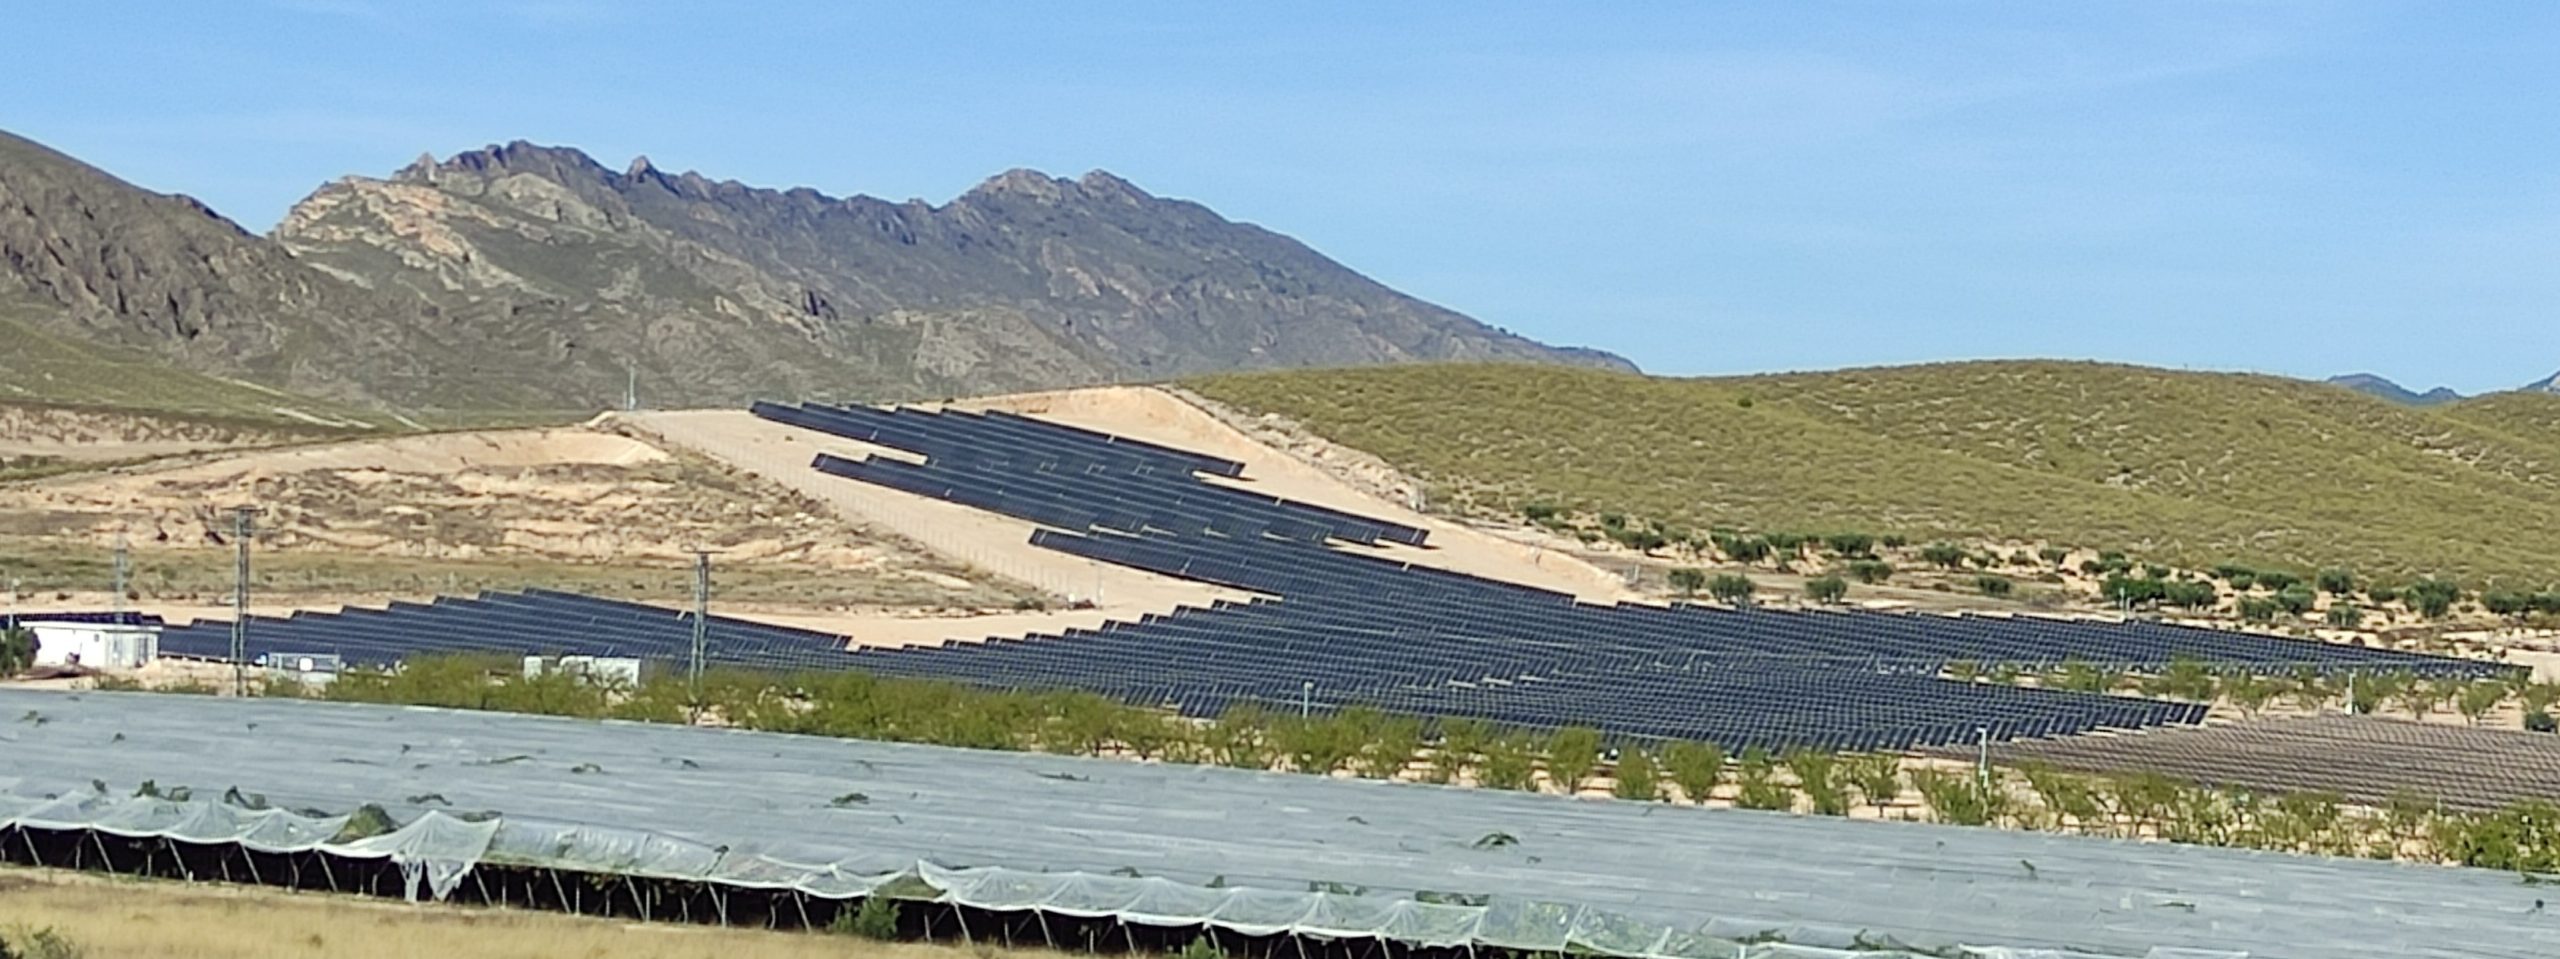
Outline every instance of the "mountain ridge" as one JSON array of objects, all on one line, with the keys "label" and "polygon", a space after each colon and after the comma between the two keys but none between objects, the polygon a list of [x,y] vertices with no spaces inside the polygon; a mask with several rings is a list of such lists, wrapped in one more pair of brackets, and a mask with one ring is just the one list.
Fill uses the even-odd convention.
[{"label": "mountain ridge", "polygon": [[1192,201],[1158,197],[1104,170],[1069,180],[1025,169],[1002,171],[942,205],[751,186],[690,171],[668,174],[642,156],[614,171],[579,149],[516,141],[414,162],[382,178],[345,176],[318,187],[261,237],[186,196],[147,191],[33,141],[0,133],[0,291],[33,302],[40,329],[158,357],[177,367],[351,401],[442,410],[592,409],[619,404],[633,379],[651,405],[729,404],[771,394],[890,400],[1051,388],[1242,369],[1456,360],[1569,363],[1633,369],[1611,354],[1539,344],[1386,287],[1280,233],[1227,219]]},{"label": "mountain ridge", "polygon": [[2465,399],[2463,395],[2447,387],[2439,386],[2422,393],[2411,390],[2386,377],[2371,373],[2353,373],[2330,377],[2322,382],[2361,392],[2404,405],[2425,406],[2454,402]]}]

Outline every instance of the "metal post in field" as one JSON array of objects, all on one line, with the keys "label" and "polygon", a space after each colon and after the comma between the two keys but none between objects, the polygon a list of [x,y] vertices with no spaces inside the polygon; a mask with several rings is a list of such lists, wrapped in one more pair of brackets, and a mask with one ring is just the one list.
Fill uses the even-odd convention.
[{"label": "metal post in field", "polygon": [[231,634],[230,656],[233,667],[233,696],[245,696],[246,678],[246,648],[250,570],[250,543],[253,533],[256,507],[243,505],[233,508],[233,535],[236,552],[234,602],[234,617]]},{"label": "metal post in field", "polygon": [[694,604],[688,680],[689,695],[697,720],[701,709],[702,699],[702,681],[707,642],[707,621],[710,586],[710,550],[696,548],[693,552],[695,558],[694,569]]}]

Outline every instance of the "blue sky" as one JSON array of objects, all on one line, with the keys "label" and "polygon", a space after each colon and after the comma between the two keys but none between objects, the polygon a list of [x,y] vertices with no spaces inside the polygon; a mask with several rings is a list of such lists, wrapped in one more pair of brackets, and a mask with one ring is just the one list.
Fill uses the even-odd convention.
[{"label": "blue sky", "polygon": [[256,230],[322,181],[512,138],[579,146],[617,167],[631,156],[755,184],[942,201],[1003,168],[1027,166],[1069,175],[1097,167],[1293,235],[1389,284],[1533,337],[1615,350],[1660,373],[1701,374],[2003,356],[2052,356],[2320,376],[2359,369],[2468,392],[2517,386],[2560,365],[2560,4],[2019,3],[1646,5],[1604,16],[1566,4],[963,4],[536,2],[35,3],[14,8],[6,127],[156,189],[194,194]]}]

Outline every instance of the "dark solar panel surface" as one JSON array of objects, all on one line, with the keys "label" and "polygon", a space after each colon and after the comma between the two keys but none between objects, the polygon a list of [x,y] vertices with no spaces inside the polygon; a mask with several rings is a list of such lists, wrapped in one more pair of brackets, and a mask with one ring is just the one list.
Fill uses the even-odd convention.
[{"label": "dark solar panel surface", "polygon": [[[2182,657],[2263,671],[2401,671],[2466,677],[2503,670],[2492,664],[2146,622],[1578,603],[1573,596],[1332,548],[1328,542],[1423,544],[1424,530],[1203,482],[1199,474],[1241,479],[1240,463],[1011,415],[757,404],[758,416],[919,454],[925,462],[819,456],[814,467],[832,474],[961,503],[1042,524],[1033,543],[1087,558],[1256,592],[1264,598],[1194,607],[1061,633],[901,649],[844,650],[837,636],[713,617],[707,655],[713,664],[770,669],[840,668],[998,688],[1071,688],[1210,717],[1240,703],[1319,713],[1361,704],[1412,715],[1476,717],[1535,730],[1588,724],[1621,739],[1700,738],[1730,747],[1896,749],[1971,741],[1983,732],[2001,740],[2201,722],[2201,705],[1937,679],[1953,659],[2047,668],[2075,660],[2125,670],[2156,669]],[[420,652],[489,650],[682,660],[689,651],[691,620],[674,610],[540,591],[256,621],[251,654],[328,652],[375,665]],[[228,654],[228,624],[212,624],[164,636],[163,651],[214,658]]]}]

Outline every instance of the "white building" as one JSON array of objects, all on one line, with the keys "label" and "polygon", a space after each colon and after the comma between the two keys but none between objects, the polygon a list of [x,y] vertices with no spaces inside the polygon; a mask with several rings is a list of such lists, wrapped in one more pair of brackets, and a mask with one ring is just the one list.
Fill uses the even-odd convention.
[{"label": "white building", "polygon": [[157,657],[160,626],[146,625],[76,622],[52,622],[30,618],[18,623],[31,632],[39,645],[34,661],[37,666],[77,665],[93,669],[111,671],[138,669]]}]

